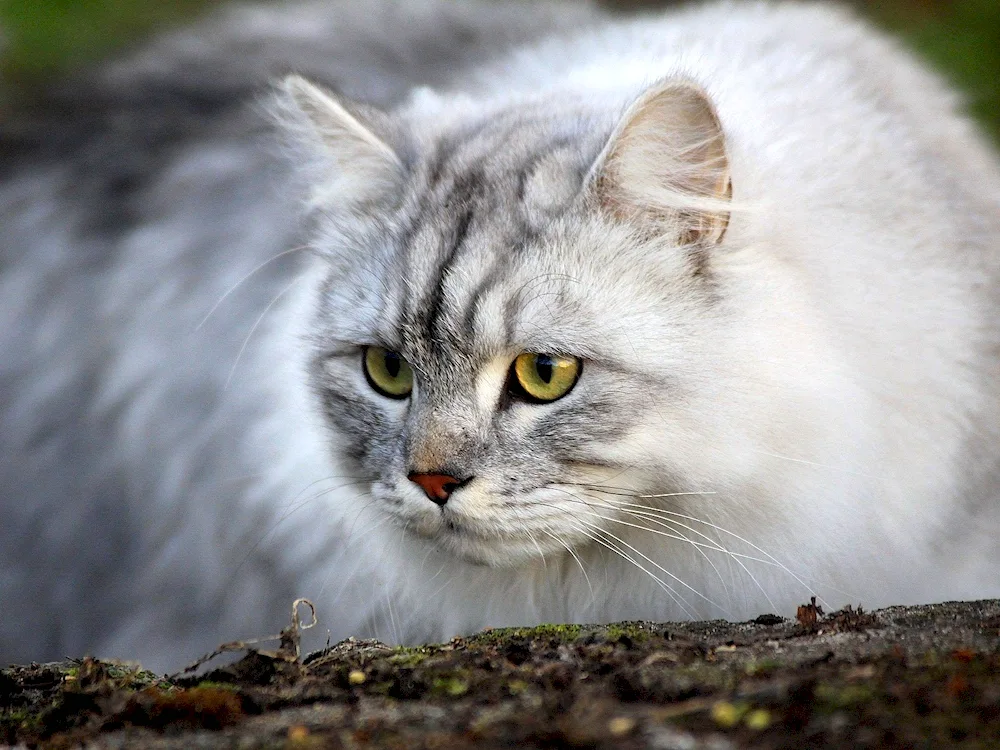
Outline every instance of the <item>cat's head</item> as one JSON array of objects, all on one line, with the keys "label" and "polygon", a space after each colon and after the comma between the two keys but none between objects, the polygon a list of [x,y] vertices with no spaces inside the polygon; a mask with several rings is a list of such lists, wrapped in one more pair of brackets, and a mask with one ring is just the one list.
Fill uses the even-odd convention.
[{"label": "cat's head", "polygon": [[305,147],[318,230],[314,244],[329,266],[311,331],[315,348],[313,384],[348,460],[370,478],[373,502],[411,531],[467,559],[497,565],[511,564],[599,539],[637,494],[698,491],[700,480],[727,481],[714,470],[730,429],[725,419],[706,419],[705,405],[717,397],[721,322],[726,316],[712,257],[727,233],[731,184],[723,131],[711,102],[700,88],[686,81],[662,81],[616,112],[580,101],[543,101],[485,105],[423,93],[393,116],[348,104],[298,77],[283,83],[283,121]]}]

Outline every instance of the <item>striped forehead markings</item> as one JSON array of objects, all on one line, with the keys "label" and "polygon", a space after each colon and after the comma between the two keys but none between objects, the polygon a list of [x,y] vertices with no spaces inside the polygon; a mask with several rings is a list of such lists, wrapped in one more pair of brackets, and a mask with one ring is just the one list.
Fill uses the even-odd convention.
[{"label": "striped forehead markings", "polygon": [[[441,247],[446,248],[440,262],[431,277],[432,285],[418,309],[414,311],[414,319],[421,321],[430,347],[435,349],[441,340],[436,336],[444,306],[444,287],[452,269],[458,260],[472,225],[477,199],[484,191],[483,175],[476,169],[457,176],[451,186],[446,198],[439,204],[449,215],[449,220],[456,214],[458,219],[451,220],[451,236],[441,241]],[[423,208],[422,215],[417,221],[424,219],[434,210],[429,201]]]},{"label": "striped forehead markings", "polygon": [[[402,311],[412,324],[421,327],[431,349],[439,348],[444,331],[440,331],[445,305],[445,286],[454,268],[461,260],[468,235],[478,212],[493,210],[515,209],[505,218],[517,225],[494,238],[498,245],[493,261],[467,300],[460,318],[463,333],[473,338],[477,310],[482,300],[501,280],[512,259],[537,236],[537,231],[529,225],[521,210],[526,182],[541,160],[573,139],[562,134],[519,155],[515,169],[496,170],[496,179],[487,181],[484,162],[497,164],[497,150],[506,148],[522,124],[494,120],[477,123],[449,142],[440,142],[429,165],[421,199],[415,215],[400,240],[401,272],[410,277],[412,242],[423,227],[433,223],[437,217],[445,216],[451,225],[450,238],[439,240],[442,258],[429,280],[430,290],[414,305],[407,287]],[[491,186],[503,190],[504,177],[509,181],[510,193],[506,197],[497,192],[493,207],[487,199]],[[470,152],[473,144],[482,152],[478,158]],[[452,174],[452,183],[448,187],[442,183]]]}]

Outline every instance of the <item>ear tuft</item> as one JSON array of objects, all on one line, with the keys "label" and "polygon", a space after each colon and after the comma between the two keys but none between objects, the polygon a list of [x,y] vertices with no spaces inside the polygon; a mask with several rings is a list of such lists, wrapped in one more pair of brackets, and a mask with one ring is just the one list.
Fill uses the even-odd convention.
[{"label": "ear tuft", "polygon": [[403,169],[400,159],[390,146],[377,135],[330,92],[299,76],[293,75],[281,81],[275,110],[279,124],[302,153],[300,161],[304,162],[313,188],[311,203],[333,210],[360,209],[384,200],[400,186]]},{"label": "ear tuft", "polygon": [[729,218],[729,207],[732,191],[729,165],[721,123],[708,96],[700,87],[685,81],[665,81],[649,89],[628,110],[596,163],[592,176],[592,186],[601,207],[618,218],[648,223],[675,230],[680,244],[715,244],[722,240]]}]

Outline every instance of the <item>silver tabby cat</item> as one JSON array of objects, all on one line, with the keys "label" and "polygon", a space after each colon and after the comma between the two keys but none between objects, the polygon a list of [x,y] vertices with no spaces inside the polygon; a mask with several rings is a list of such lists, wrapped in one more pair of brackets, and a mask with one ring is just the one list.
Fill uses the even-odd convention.
[{"label": "silver tabby cat", "polygon": [[[236,10],[200,30],[173,37],[50,98],[20,130],[8,125],[0,200],[2,333],[0,657],[31,660],[87,651],[173,667],[222,641],[276,630],[296,596],[316,601],[323,632],[417,642],[504,624],[787,615],[809,597],[871,605],[1000,595],[1000,382],[1000,167],[948,89],[896,45],[829,5],[726,3],[621,22],[583,8],[396,3],[299,5]],[[243,107],[265,77],[289,72],[269,108],[284,135],[280,157],[266,142],[264,120]]]}]

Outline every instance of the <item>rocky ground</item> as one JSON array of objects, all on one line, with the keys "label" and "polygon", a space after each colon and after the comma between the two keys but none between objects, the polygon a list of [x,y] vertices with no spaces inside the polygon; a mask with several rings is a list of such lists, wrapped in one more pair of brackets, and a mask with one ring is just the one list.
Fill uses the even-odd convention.
[{"label": "rocky ground", "polygon": [[0,746],[59,748],[349,748],[637,748],[682,749],[846,747],[1000,747],[1000,600],[885,609],[872,614],[850,609],[827,615],[807,603],[794,621],[768,615],[749,623],[623,623],[605,626],[556,626],[495,630],[443,644],[394,649],[374,641],[349,641],[299,659],[296,654],[297,630],[290,626],[276,651],[251,650],[238,662],[213,670],[211,662],[186,675],[160,677],[129,666],[86,659],[0,669]]}]

